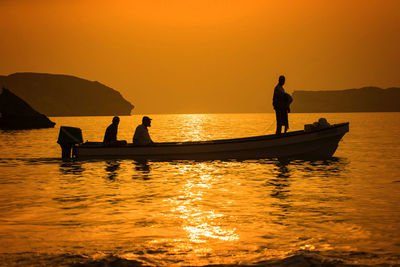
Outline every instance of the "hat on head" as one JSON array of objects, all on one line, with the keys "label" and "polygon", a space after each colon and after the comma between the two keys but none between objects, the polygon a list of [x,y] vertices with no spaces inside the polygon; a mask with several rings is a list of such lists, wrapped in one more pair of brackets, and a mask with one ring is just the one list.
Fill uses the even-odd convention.
[{"label": "hat on head", "polygon": [[144,116],[142,119],[142,123],[146,121],[149,121],[149,123],[152,119],[147,116]]}]

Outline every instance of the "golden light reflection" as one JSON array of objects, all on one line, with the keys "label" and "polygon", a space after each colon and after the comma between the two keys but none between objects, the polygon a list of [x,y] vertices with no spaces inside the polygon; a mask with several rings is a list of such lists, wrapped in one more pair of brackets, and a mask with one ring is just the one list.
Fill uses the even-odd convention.
[{"label": "golden light reflection", "polygon": [[179,171],[186,176],[188,176],[187,182],[182,189],[181,194],[171,201],[175,202],[172,211],[178,213],[179,218],[183,220],[182,227],[187,234],[191,242],[198,243],[206,243],[210,239],[215,239],[223,241],[234,241],[240,239],[235,228],[230,229],[224,225],[225,215],[207,206],[213,200],[208,198],[213,189],[212,183],[214,178],[208,173],[212,172],[212,167],[203,163],[182,166]]},{"label": "golden light reflection", "polygon": [[207,120],[208,118],[206,114],[185,114],[184,117],[185,132],[185,136],[183,141],[193,141],[206,140],[206,136],[203,135],[207,132],[203,129],[205,124],[207,124]]}]

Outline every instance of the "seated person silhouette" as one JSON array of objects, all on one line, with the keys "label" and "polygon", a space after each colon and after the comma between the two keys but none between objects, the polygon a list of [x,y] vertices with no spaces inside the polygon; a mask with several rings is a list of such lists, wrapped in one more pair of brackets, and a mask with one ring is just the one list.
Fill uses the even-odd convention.
[{"label": "seated person silhouette", "polygon": [[149,117],[145,116],[142,119],[142,124],[138,125],[135,131],[133,138],[133,144],[136,145],[149,145],[154,143],[150,137],[148,130],[148,127],[151,127],[151,120]]},{"label": "seated person silhouette", "polygon": [[112,146],[125,145],[126,143],[126,141],[125,140],[119,141],[117,140],[117,136],[119,121],[120,121],[119,117],[114,117],[111,124],[106,129],[103,141],[103,144],[107,146]]}]

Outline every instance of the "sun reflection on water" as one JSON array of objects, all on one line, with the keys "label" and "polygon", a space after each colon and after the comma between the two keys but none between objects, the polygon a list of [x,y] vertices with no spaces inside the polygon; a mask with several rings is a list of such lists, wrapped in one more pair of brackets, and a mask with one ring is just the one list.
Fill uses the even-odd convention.
[{"label": "sun reflection on water", "polygon": [[230,229],[224,225],[224,219],[225,215],[209,207],[207,200],[208,196],[212,190],[212,185],[215,178],[209,173],[212,172],[211,166],[203,163],[185,165],[180,170],[184,175],[188,177],[187,181],[180,192],[181,194],[175,198],[170,200],[173,205],[172,212],[177,213],[177,215],[182,221],[182,228],[187,234],[190,241],[196,243],[205,243],[210,239],[214,239],[224,241],[234,241],[240,239],[235,228]]},{"label": "sun reflection on water", "polygon": [[[0,133],[1,167],[0,207],[1,262],[6,266],[21,265],[71,265],[62,261],[88,259],[88,265],[113,264],[117,258],[139,261],[148,266],[208,266],[222,264],[226,266],[241,265],[266,265],[271,261],[289,265],[293,255],[307,255],[295,263],[303,264],[309,255],[316,255],[328,264],[344,261],[344,265],[358,264],[367,265],[395,265],[399,263],[399,213],[398,208],[399,198],[398,157],[399,140],[386,133],[399,132],[398,114],[347,114],[331,115],[338,123],[351,118],[353,127],[340,144],[336,158],[325,161],[293,161],[283,162],[269,159],[241,161],[204,161],[140,162],[127,159],[61,161],[59,148],[55,141],[58,133],[57,129]],[[150,133],[155,141],[208,140],[248,136],[268,133],[265,126],[274,119],[273,114],[150,115],[155,121]],[[74,125],[83,128],[85,139],[100,140],[110,118],[77,117],[69,118],[56,117],[57,125]],[[119,134],[121,139],[131,140],[137,115],[121,118]],[[311,119],[310,115],[292,115],[291,123],[295,129]],[[388,131],[381,131],[381,125],[385,125]]]},{"label": "sun reflection on water", "polygon": [[209,119],[211,119],[205,114],[186,114],[182,115],[183,116],[183,120],[185,127],[184,131],[182,131],[183,137],[183,141],[196,141],[209,139],[206,137],[207,132],[205,129]]}]

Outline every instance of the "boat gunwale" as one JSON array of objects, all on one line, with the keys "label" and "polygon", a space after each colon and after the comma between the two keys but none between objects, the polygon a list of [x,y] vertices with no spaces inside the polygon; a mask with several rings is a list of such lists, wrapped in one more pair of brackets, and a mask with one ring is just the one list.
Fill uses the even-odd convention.
[{"label": "boat gunwale", "polygon": [[[173,142],[164,142],[156,143],[148,145],[134,145],[130,143],[126,145],[116,146],[106,146],[102,145],[102,142],[87,142],[77,145],[76,148],[81,149],[118,148],[125,148],[144,147],[148,148],[157,147],[183,146],[198,145],[213,145],[222,144],[237,143],[252,142],[268,140],[280,139],[292,137],[302,135],[312,134],[325,131],[343,127],[349,125],[349,122],[345,122],[343,123],[335,124],[329,127],[315,130],[311,131],[306,131],[302,130],[285,133],[278,135],[275,134],[258,136],[227,139],[208,140],[202,141],[195,141]],[[93,145],[87,144],[89,143],[93,143]]]}]

